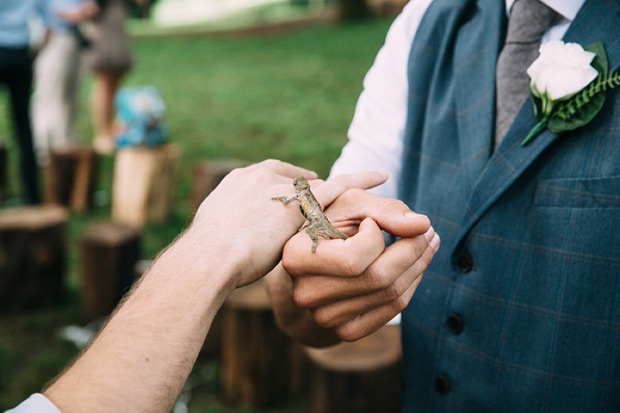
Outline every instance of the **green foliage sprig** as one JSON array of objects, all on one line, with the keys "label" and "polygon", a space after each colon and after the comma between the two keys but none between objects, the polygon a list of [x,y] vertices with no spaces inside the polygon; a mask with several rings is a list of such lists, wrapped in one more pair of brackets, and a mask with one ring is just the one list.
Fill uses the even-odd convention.
[{"label": "green foliage sprig", "polygon": [[574,115],[584,106],[591,101],[592,98],[599,93],[620,85],[620,72],[614,72],[606,78],[600,76],[585,89],[557,108],[556,116],[563,120],[567,120]]}]

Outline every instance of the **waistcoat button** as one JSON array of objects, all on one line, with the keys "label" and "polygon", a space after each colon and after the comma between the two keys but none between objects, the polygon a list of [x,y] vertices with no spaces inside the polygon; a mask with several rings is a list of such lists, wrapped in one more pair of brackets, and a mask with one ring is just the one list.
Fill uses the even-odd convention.
[{"label": "waistcoat button", "polygon": [[452,314],[447,317],[446,321],[446,325],[449,331],[454,334],[456,335],[461,333],[462,332],[464,328],[464,324],[461,318],[458,314]]},{"label": "waistcoat button", "polygon": [[435,387],[435,390],[440,394],[446,394],[450,389],[449,381],[448,380],[446,376],[442,375],[438,375],[435,379],[434,383]]},{"label": "waistcoat button", "polygon": [[455,264],[460,271],[464,273],[466,273],[470,272],[473,268],[473,261],[471,257],[468,253],[464,253],[462,254],[456,258]]}]

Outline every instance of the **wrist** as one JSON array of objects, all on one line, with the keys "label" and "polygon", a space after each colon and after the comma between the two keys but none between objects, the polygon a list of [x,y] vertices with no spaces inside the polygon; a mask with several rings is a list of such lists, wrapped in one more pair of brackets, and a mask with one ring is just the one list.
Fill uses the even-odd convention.
[{"label": "wrist", "polygon": [[[224,245],[211,243],[189,229],[179,238],[157,259],[154,270],[162,272],[167,276],[172,275],[179,278],[178,282],[182,284],[187,291],[194,295],[223,296],[222,302],[236,287],[239,270],[239,266],[237,262]],[[215,299],[217,305],[219,300]]]}]

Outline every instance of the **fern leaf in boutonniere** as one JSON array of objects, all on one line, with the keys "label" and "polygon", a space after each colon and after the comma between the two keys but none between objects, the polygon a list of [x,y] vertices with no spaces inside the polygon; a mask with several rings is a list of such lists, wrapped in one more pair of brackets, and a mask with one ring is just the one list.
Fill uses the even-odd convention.
[{"label": "fern leaf in boutonniere", "polygon": [[539,58],[527,69],[530,80],[530,94],[533,100],[535,116],[538,122],[521,142],[523,147],[545,129],[558,133],[576,129],[589,123],[601,109],[605,100],[606,91],[620,85],[620,73],[616,72],[608,74],[608,63],[603,43],[597,42],[583,48],[579,44],[556,41],[542,44]]}]

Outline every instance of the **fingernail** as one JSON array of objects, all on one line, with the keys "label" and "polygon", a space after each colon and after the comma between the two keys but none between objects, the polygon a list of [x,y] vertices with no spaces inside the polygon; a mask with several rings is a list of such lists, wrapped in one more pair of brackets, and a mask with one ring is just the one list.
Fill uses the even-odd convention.
[{"label": "fingernail", "polygon": [[412,211],[411,211],[404,213],[404,218],[408,220],[412,220],[417,218],[418,216],[419,218],[419,214],[416,213]]},{"label": "fingernail", "polygon": [[440,241],[440,236],[437,234],[436,233],[433,239],[430,243],[429,246],[435,250],[436,251],[439,249],[441,240]]},{"label": "fingernail", "polygon": [[433,250],[437,251],[439,247],[440,243],[440,239],[439,235],[435,232],[434,228],[431,226],[427,232],[424,235],[426,239],[428,244]]},{"label": "fingernail", "polygon": [[428,243],[430,243],[435,234],[434,228],[431,226],[424,235]]}]

